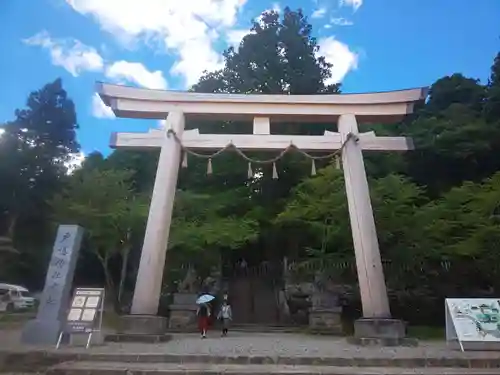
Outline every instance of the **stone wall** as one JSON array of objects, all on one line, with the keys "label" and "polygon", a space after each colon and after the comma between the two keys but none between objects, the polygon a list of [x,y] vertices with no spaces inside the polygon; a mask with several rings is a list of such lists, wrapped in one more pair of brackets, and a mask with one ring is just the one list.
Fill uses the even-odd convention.
[{"label": "stone wall", "polygon": [[169,320],[168,326],[170,328],[184,330],[182,329],[190,330],[196,328],[197,322],[196,316],[197,306],[196,304],[197,294],[189,293],[175,293],[173,297],[173,302],[170,307]]},{"label": "stone wall", "polygon": [[309,312],[309,326],[312,331],[317,333],[332,334],[343,334],[341,315],[342,310],[340,306],[336,308],[322,309],[311,309]]}]

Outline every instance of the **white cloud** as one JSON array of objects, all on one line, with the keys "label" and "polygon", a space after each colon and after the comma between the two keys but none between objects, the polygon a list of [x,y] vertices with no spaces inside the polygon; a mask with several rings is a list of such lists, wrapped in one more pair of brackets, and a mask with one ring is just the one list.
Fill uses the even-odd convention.
[{"label": "white cloud", "polygon": [[102,58],[95,48],[86,45],[75,39],[54,39],[45,31],[43,31],[27,39],[24,39],[23,42],[29,45],[42,47],[49,50],[52,62],[54,65],[62,67],[75,77],[84,71],[102,71],[104,63]]},{"label": "white cloud", "polygon": [[204,71],[215,71],[223,68],[224,64],[222,56],[214,50],[210,42],[201,40],[194,40],[187,43],[178,49],[179,60],[171,67],[170,72],[175,75],[182,75],[185,79],[186,86],[190,86],[198,82],[199,78],[203,75]]},{"label": "white cloud", "polygon": [[226,34],[227,43],[231,46],[238,48],[242,40],[246,35],[251,33],[251,31],[242,29],[242,30],[235,29],[233,30],[229,30]]},{"label": "white cloud", "polygon": [[153,72],[150,71],[140,63],[123,61],[123,60],[114,63],[106,68],[105,76],[109,78],[121,83],[128,81],[138,84],[140,86],[151,89],[167,89],[167,83],[163,75],[163,72],[158,70]]},{"label": "white cloud", "polygon": [[121,41],[131,41],[143,40],[149,45],[160,43],[166,50],[174,50],[178,58],[171,70],[172,74],[179,74],[183,76],[187,85],[195,83],[205,70],[215,70],[223,67],[223,60],[221,56],[214,48],[218,33],[230,30],[235,24],[238,13],[247,0],[199,0],[195,1],[163,0],[145,0],[141,1],[133,0],[65,0],[73,9],[81,14],[91,16],[96,19],[103,29],[111,33]]},{"label": "white cloud", "polygon": [[339,26],[349,26],[353,25],[353,22],[342,17],[338,17],[340,18],[333,18],[330,20],[331,24]]},{"label": "white cloud", "polygon": [[349,71],[357,69],[358,65],[358,55],[350,50],[348,46],[332,37],[326,37],[328,38],[323,38],[318,41],[319,47],[320,45],[319,55],[325,56],[326,61],[334,65],[331,69],[332,77],[325,83],[330,84],[341,82],[345,76]]},{"label": "white cloud", "polygon": [[72,174],[76,169],[80,168],[82,164],[85,159],[85,155],[84,152],[78,152],[80,153],[75,153],[70,155],[70,159],[69,161],[65,163],[66,169],[67,167],[67,174]]},{"label": "white cloud", "polygon": [[[27,45],[38,46],[49,50],[53,64],[62,67],[75,77],[79,76],[81,72],[86,71],[100,72],[104,69],[105,64],[103,59],[95,48],[86,45],[75,39],[53,39],[45,30],[30,38],[23,40]],[[167,87],[166,81],[161,71],[149,72],[142,64],[124,61],[119,61],[107,66],[105,73],[107,77],[116,81],[126,81],[136,83],[142,87],[164,89]],[[106,117],[103,112],[98,110],[97,112]]]},{"label": "white cloud", "polygon": [[92,113],[94,117],[101,118],[115,118],[115,116],[111,108],[106,106],[103,102],[100,97],[96,92],[92,97]]},{"label": "white cloud", "polygon": [[339,0],[339,5],[342,6],[348,7],[352,7],[354,11],[356,11],[362,6],[363,2],[363,0]]},{"label": "white cloud", "polygon": [[313,12],[311,17],[316,19],[323,18],[326,14],[326,8],[322,7],[324,8],[321,8],[317,9]]}]

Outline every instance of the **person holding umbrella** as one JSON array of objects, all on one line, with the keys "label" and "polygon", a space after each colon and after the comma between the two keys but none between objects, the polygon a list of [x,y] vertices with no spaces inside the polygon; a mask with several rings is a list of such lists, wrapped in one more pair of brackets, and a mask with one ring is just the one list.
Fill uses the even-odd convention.
[{"label": "person holding umbrella", "polygon": [[197,299],[196,303],[199,305],[197,310],[197,314],[200,333],[202,338],[206,338],[206,336],[208,329],[211,312],[210,306],[207,304],[216,298],[213,296],[208,294],[204,294]]}]

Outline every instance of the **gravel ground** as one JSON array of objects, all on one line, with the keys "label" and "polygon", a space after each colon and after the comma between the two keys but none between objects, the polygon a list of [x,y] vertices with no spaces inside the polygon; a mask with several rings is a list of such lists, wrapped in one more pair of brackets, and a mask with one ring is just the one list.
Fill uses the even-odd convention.
[{"label": "gravel ground", "polygon": [[[498,352],[461,352],[447,347],[445,342],[439,341],[420,342],[419,347],[359,347],[348,343],[342,338],[296,334],[272,333],[255,333],[233,332],[227,337],[221,338],[218,332],[210,332],[208,339],[202,340],[197,334],[174,334],[172,340],[166,343],[150,344],[128,343],[107,343],[103,345],[91,346],[89,351],[95,353],[169,354],[176,355],[208,355],[231,356],[308,357],[327,357],[348,358],[352,357],[413,358],[455,358],[459,357],[482,358],[498,358]],[[54,351],[53,347],[37,347],[20,345],[20,330],[1,330],[0,335],[0,350],[12,350],[21,351],[43,349]],[[85,347],[62,347],[58,350],[66,352],[85,352]]]}]

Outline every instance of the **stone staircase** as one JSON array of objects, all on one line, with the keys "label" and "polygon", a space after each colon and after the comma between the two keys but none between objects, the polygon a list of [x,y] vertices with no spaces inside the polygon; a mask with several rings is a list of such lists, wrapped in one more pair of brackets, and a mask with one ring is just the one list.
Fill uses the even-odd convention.
[{"label": "stone staircase", "polygon": [[201,339],[198,334],[172,334],[169,341],[162,343],[106,343],[86,349],[76,342],[59,348],[15,345],[16,336],[0,330],[0,373],[25,374],[46,374],[91,375],[144,374],[153,375],[168,374],[172,375],[183,374],[199,375],[206,374],[245,375],[285,374],[296,375],[314,374],[335,375],[374,375],[378,374],[397,375],[415,374],[428,375],[500,375],[500,355],[498,351],[459,351],[452,344],[439,341],[422,341],[418,347],[370,347],[350,345],[345,338],[273,332],[263,333],[243,333],[231,332],[228,337],[222,338],[215,332],[206,339]]},{"label": "stone staircase", "polygon": [[[307,326],[293,325],[277,325],[255,324],[246,324],[242,323],[240,324],[231,324],[230,328],[230,332],[255,333],[300,333],[307,332],[308,328]],[[193,326],[194,327],[180,328],[168,328],[168,334],[160,335],[145,335],[144,340],[137,340],[139,337],[134,338],[136,342],[164,342],[169,340],[169,334],[198,333],[199,331],[197,327]],[[106,335],[106,341],[111,342],[127,342],[128,340],[119,337],[119,335],[114,333],[110,333]],[[218,321],[215,326],[210,327],[209,332],[210,335],[217,335],[220,330],[220,324]]]},{"label": "stone staircase", "polygon": [[76,363],[64,363],[49,370],[46,374],[63,375],[116,375],[120,374],[129,375],[158,375],[162,374],[175,375],[197,374],[204,375],[262,375],[279,374],[302,375],[316,374],[329,375],[417,375],[500,375],[500,369],[441,368],[443,367],[425,368],[363,367],[312,366],[302,365],[298,366],[282,365],[245,365],[223,364],[197,364],[153,363],[136,363],[130,364],[118,362],[78,362]]},{"label": "stone staircase", "polygon": [[250,375],[283,374],[298,375],[320,374],[327,375],[416,375],[500,375],[500,356],[495,353],[457,353],[455,357],[445,358],[437,356],[431,357],[378,357],[354,356],[320,357],[314,356],[276,357],[243,355],[239,356],[213,355],[188,355],[149,353],[135,354],[127,352],[118,353],[80,352],[31,351],[22,353],[6,352],[0,353],[0,373],[22,374],[87,375],[154,375],[167,374],[172,375],[201,374]]}]

